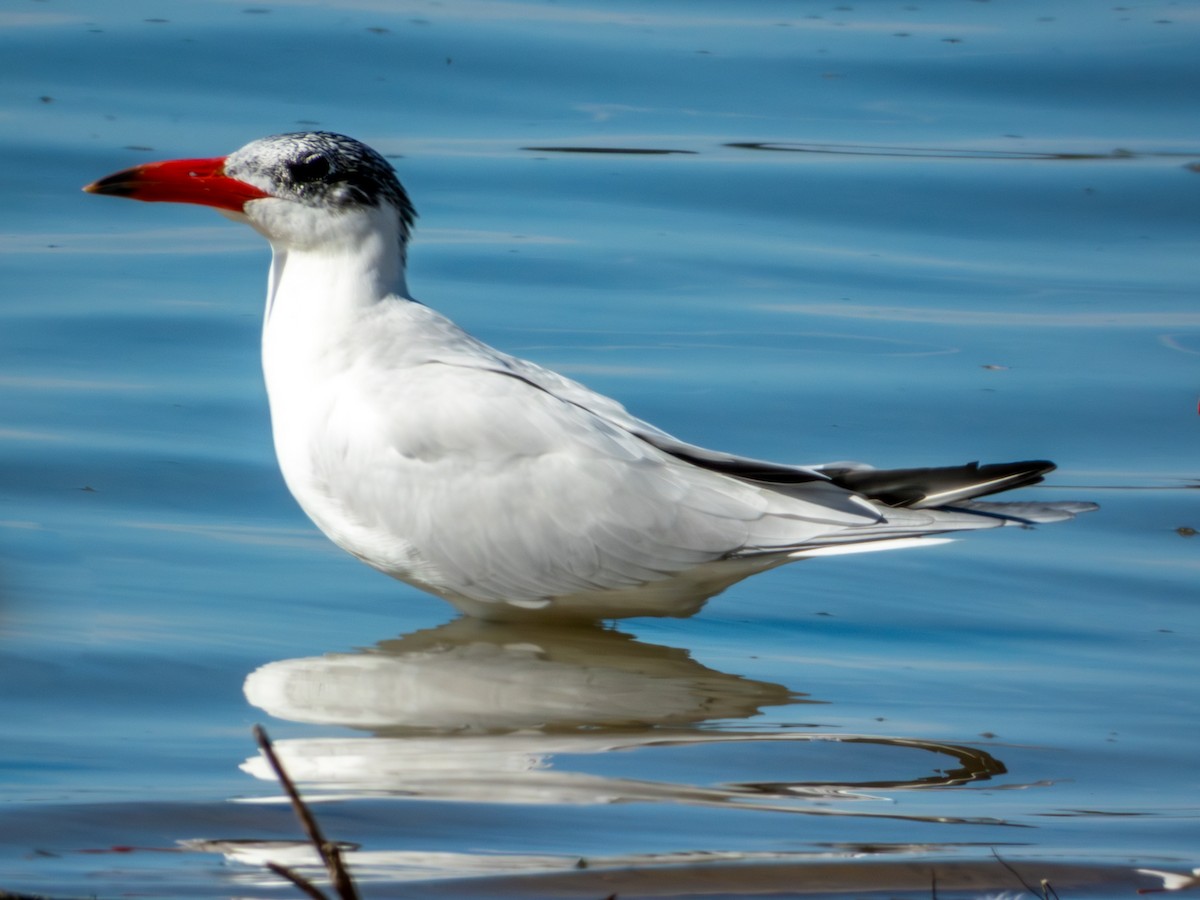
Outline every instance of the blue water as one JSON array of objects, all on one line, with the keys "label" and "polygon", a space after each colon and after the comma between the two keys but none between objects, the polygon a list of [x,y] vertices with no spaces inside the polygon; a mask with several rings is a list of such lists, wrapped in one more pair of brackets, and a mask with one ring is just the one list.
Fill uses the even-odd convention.
[{"label": "blue water", "polygon": [[[1200,562],[1198,364],[1200,4],[998,3],[376,3],[44,2],[0,9],[0,643],[0,889],[64,896],[281,896],[263,858],[309,867],[298,826],[256,755],[249,727],[264,722],[331,837],[358,845],[347,857],[369,896],[729,896],[755,891],[929,896],[933,868],[943,896],[1019,890],[1046,877],[1063,896],[1118,895],[1159,883],[1132,870],[1199,866]],[[456,620],[448,606],[364,568],[324,542],[294,505],[276,473],[256,353],[267,253],[258,237],[202,209],[125,203],[80,194],[83,183],[143,160],[227,153],[257,136],[315,125],[359,136],[392,157],[421,214],[409,275],[413,292],[493,344],[578,377],[688,441],[791,462],[856,459],[893,466],[1051,457],[1061,468],[1028,498],[1095,500],[1102,508],[1070,524],[973,535],[950,546],[801,563],[740,583],[689,620],[631,620],[610,631],[501,630]]]}]

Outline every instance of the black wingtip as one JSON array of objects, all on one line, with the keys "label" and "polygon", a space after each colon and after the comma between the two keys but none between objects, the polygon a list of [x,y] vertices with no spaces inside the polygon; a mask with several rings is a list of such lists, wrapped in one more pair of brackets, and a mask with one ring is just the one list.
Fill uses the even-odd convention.
[{"label": "black wingtip", "polygon": [[1028,460],[1019,462],[981,465],[977,462],[959,466],[876,470],[852,470],[842,473],[830,473],[835,484],[892,507],[928,507],[986,496],[1039,483],[1045,475],[1056,468],[1053,462],[1046,460]]}]

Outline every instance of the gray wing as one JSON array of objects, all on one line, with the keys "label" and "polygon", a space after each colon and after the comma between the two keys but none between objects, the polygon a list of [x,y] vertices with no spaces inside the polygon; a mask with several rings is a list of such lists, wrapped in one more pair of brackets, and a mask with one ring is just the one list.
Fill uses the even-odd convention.
[{"label": "gray wing", "polygon": [[[361,385],[351,393],[369,408],[345,408],[346,425],[332,422],[329,435],[355,434],[353,445],[329,438],[316,477],[354,516],[355,545],[372,546],[370,535],[407,535],[407,546],[362,557],[376,566],[438,589],[482,600],[537,599],[591,590],[620,588],[661,579],[709,561],[770,548],[777,552],[839,529],[868,526],[881,518],[873,507],[823,478],[811,481],[811,497],[792,496],[762,484],[729,477],[672,455],[603,413],[514,374],[480,367],[432,362],[409,369],[404,376]],[[372,473],[351,483],[347,471]],[[346,467],[346,453],[364,456]]]}]

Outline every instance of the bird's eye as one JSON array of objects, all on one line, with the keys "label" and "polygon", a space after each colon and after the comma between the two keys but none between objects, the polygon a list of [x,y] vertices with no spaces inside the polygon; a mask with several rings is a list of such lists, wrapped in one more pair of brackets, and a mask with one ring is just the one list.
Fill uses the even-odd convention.
[{"label": "bird's eye", "polygon": [[328,159],[320,155],[314,155],[297,161],[289,163],[287,167],[293,183],[310,183],[322,180],[330,173],[330,164]]}]

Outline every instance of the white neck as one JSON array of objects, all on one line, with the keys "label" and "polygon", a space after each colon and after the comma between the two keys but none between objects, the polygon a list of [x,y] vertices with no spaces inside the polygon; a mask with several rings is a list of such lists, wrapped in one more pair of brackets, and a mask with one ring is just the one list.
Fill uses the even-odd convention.
[{"label": "white neck", "polygon": [[[392,294],[406,295],[404,272],[404,251],[398,218],[393,208],[385,203],[378,207],[362,208],[317,220],[321,227],[279,238],[274,231],[275,223],[267,219],[259,228],[271,242],[274,256],[268,298],[268,316],[277,315],[279,306],[322,307],[308,311],[319,317],[336,310],[346,311],[375,303]],[[289,310],[287,314],[299,314],[303,310]]]},{"label": "white neck", "polygon": [[[360,208],[338,214],[302,219],[294,204],[256,211],[251,223],[271,240],[273,255],[263,332],[263,363],[269,392],[273,395],[284,380],[294,389],[330,373],[323,369],[334,362],[329,354],[343,344],[367,311],[388,298],[407,298],[399,217],[388,203],[378,207]],[[279,216],[290,216],[290,221],[280,221]]]}]

